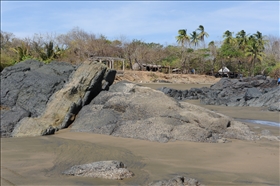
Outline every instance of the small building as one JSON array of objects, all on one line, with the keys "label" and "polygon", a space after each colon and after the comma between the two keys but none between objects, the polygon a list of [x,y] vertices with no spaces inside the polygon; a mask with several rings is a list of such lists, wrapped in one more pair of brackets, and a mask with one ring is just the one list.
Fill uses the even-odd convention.
[{"label": "small building", "polygon": [[226,67],[222,67],[215,75],[215,77],[229,77],[230,70]]},{"label": "small building", "polygon": [[227,67],[222,67],[215,75],[215,77],[225,77],[232,78],[236,78],[240,75],[238,73],[230,71]]}]

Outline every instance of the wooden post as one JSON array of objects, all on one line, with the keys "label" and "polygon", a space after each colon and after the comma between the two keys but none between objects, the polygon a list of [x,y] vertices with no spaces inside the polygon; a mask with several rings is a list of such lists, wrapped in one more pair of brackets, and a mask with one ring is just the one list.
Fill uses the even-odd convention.
[{"label": "wooden post", "polygon": [[125,67],[124,64],[124,60],[122,60],[123,65],[123,72],[125,68],[124,67]]}]

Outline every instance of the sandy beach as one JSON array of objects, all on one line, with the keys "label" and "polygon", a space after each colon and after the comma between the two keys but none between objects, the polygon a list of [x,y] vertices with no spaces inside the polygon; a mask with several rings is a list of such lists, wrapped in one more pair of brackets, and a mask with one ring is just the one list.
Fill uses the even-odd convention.
[{"label": "sandy beach", "polygon": [[[103,135],[98,134],[71,132],[70,129],[59,130],[55,135],[36,137],[12,138],[1,138],[1,185],[144,185],[152,181],[164,179],[169,179],[176,175],[181,175],[197,179],[202,183],[206,185],[255,185],[280,185],[279,176],[279,142],[271,141],[264,139],[257,141],[249,141],[233,140],[229,143],[204,143],[181,141],[162,143]],[[127,165],[128,169],[136,174],[133,178],[118,181],[76,177],[62,175],[61,172],[69,168],[74,165],[87,163],[103,160],[117,160],[121,161]],[[235,118],[263,120],[279,122],[279,113],[264,111],[260,108],[232,107],[228,107],[208,105],[201,105],[207,108]],[[254,131],[258,132],[264,129],[269,129],[273,135],[279,135],[279,127],[256,124],[249,124],[250,128]],[[186,84],[179,86],[183,89],[187,89],[195,86]],[[159,88],[162,84],[158,85],[144,85],[154,88]],[[191,103],[200,105],[198,100],[190,100]],[[210,86],[210,85],[195,84],[197,87]],[[171,85],[175,87],[179,85]]]}]

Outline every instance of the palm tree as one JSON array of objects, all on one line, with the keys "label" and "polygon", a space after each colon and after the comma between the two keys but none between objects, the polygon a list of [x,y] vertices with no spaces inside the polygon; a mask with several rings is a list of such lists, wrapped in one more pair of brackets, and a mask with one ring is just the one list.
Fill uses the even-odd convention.
[{"label": "palm tree", "polygon": [[178,30],[178,34],[180,35],[176,36],[177,42],[179,45],[180,43],[182,47],[184,47],[186,43],[190,41],[190,38],[187,34],[187,29],[180,29],[182,30]]},{"label": "palm tree", "polygon": [[183,71],[186,71],[186,55],[185,57],[184,52],[186,47],[187,49],[186,44],[190,41],[190,37],[187,33],[187,29],[180,29],[179,31],[178,29],[178,34],[180,35],[176,36],[177,42],[179,44],[181,44],[181,62],[183,69]]},{"label": "palm tree", "polygon": [[243,30],[242,30],[236,34],[236,38],[240,49],[243,51],[245,50],[246,44],[247,46],[249,39],[247,34],[246,36],[246,32]]},{"label": "palm tree", "polygon": [[260,41],[258,36],[262,36],[257,34],[258,35],[257,37],[255,34],[253,36],[249,37],[249,41],[247,47],[245,49],[245,56],[247,56],[251,57],[251,76],[254,76],[254,71],[256,60],[262,61],[264,55],[263,51],[264,49],[263,45],[259,44],[262,42]]},{"label": "palm tree", "polygon": [[199,40],[199,36],[197,32],[195,31],[193,31],[190,36],[191,41],[192,45],[193,43],[196,49],[197,44],[198,46]]},{"label": "palm tree", "polygon": [[224,42],[226,44],[233,44],[235,41],[233,37],[233,32],[230,32],[228,29],[223,35],[224,39],[225,37]]},{"label": "palm tree", "polygon": [[267,40],[264,40],[264,37],[261,32],[257,31],[254,35],[253,33],[253,36],[256,40],[258,46],[260,50],[264,50],[264,47],[267,42]]},{"label": "palm tree", "polygon": [[200,27],[196,30],[200,31],[199,36],[198,34],[199,39],[203,42],[204,46],[205,49],[205,47],[204,37],[209,37],[209,34],[206,32],[205,31],[203,26],[201,25],[198,26]]}]

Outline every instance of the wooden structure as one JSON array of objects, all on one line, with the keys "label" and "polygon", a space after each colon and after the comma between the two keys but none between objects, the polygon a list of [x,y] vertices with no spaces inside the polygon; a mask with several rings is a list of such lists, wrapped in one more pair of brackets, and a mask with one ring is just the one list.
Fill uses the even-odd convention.
[{"label": "wooden structure", "polygon": [[163,67],[162,66],[162,65],[147,64],[142,64],[143,68],[146,68],[147,71],[161,71]]},{"label": "wooden structure", "polygon": [[[163,65],[149,64],[144,63],[138,64],[140,63],[134,63],[133,68],[133,70],[141,70],[141,69],[145,71],[161,72],[166,73],[170,73],[170,67],[162,66]],[[140,69],[140,64],[143,67],[141,68]]]},{"label": "wooden structure", "polygon": [[98,61],[105,64],[107,66],[112,69],[114,69],[114,65],[115,61],[121,61],[122,63],[122,69],[124,72],[125,66],[125,59],[121,58],[113,57],[103,57],[91,56],[90,58]]}]

